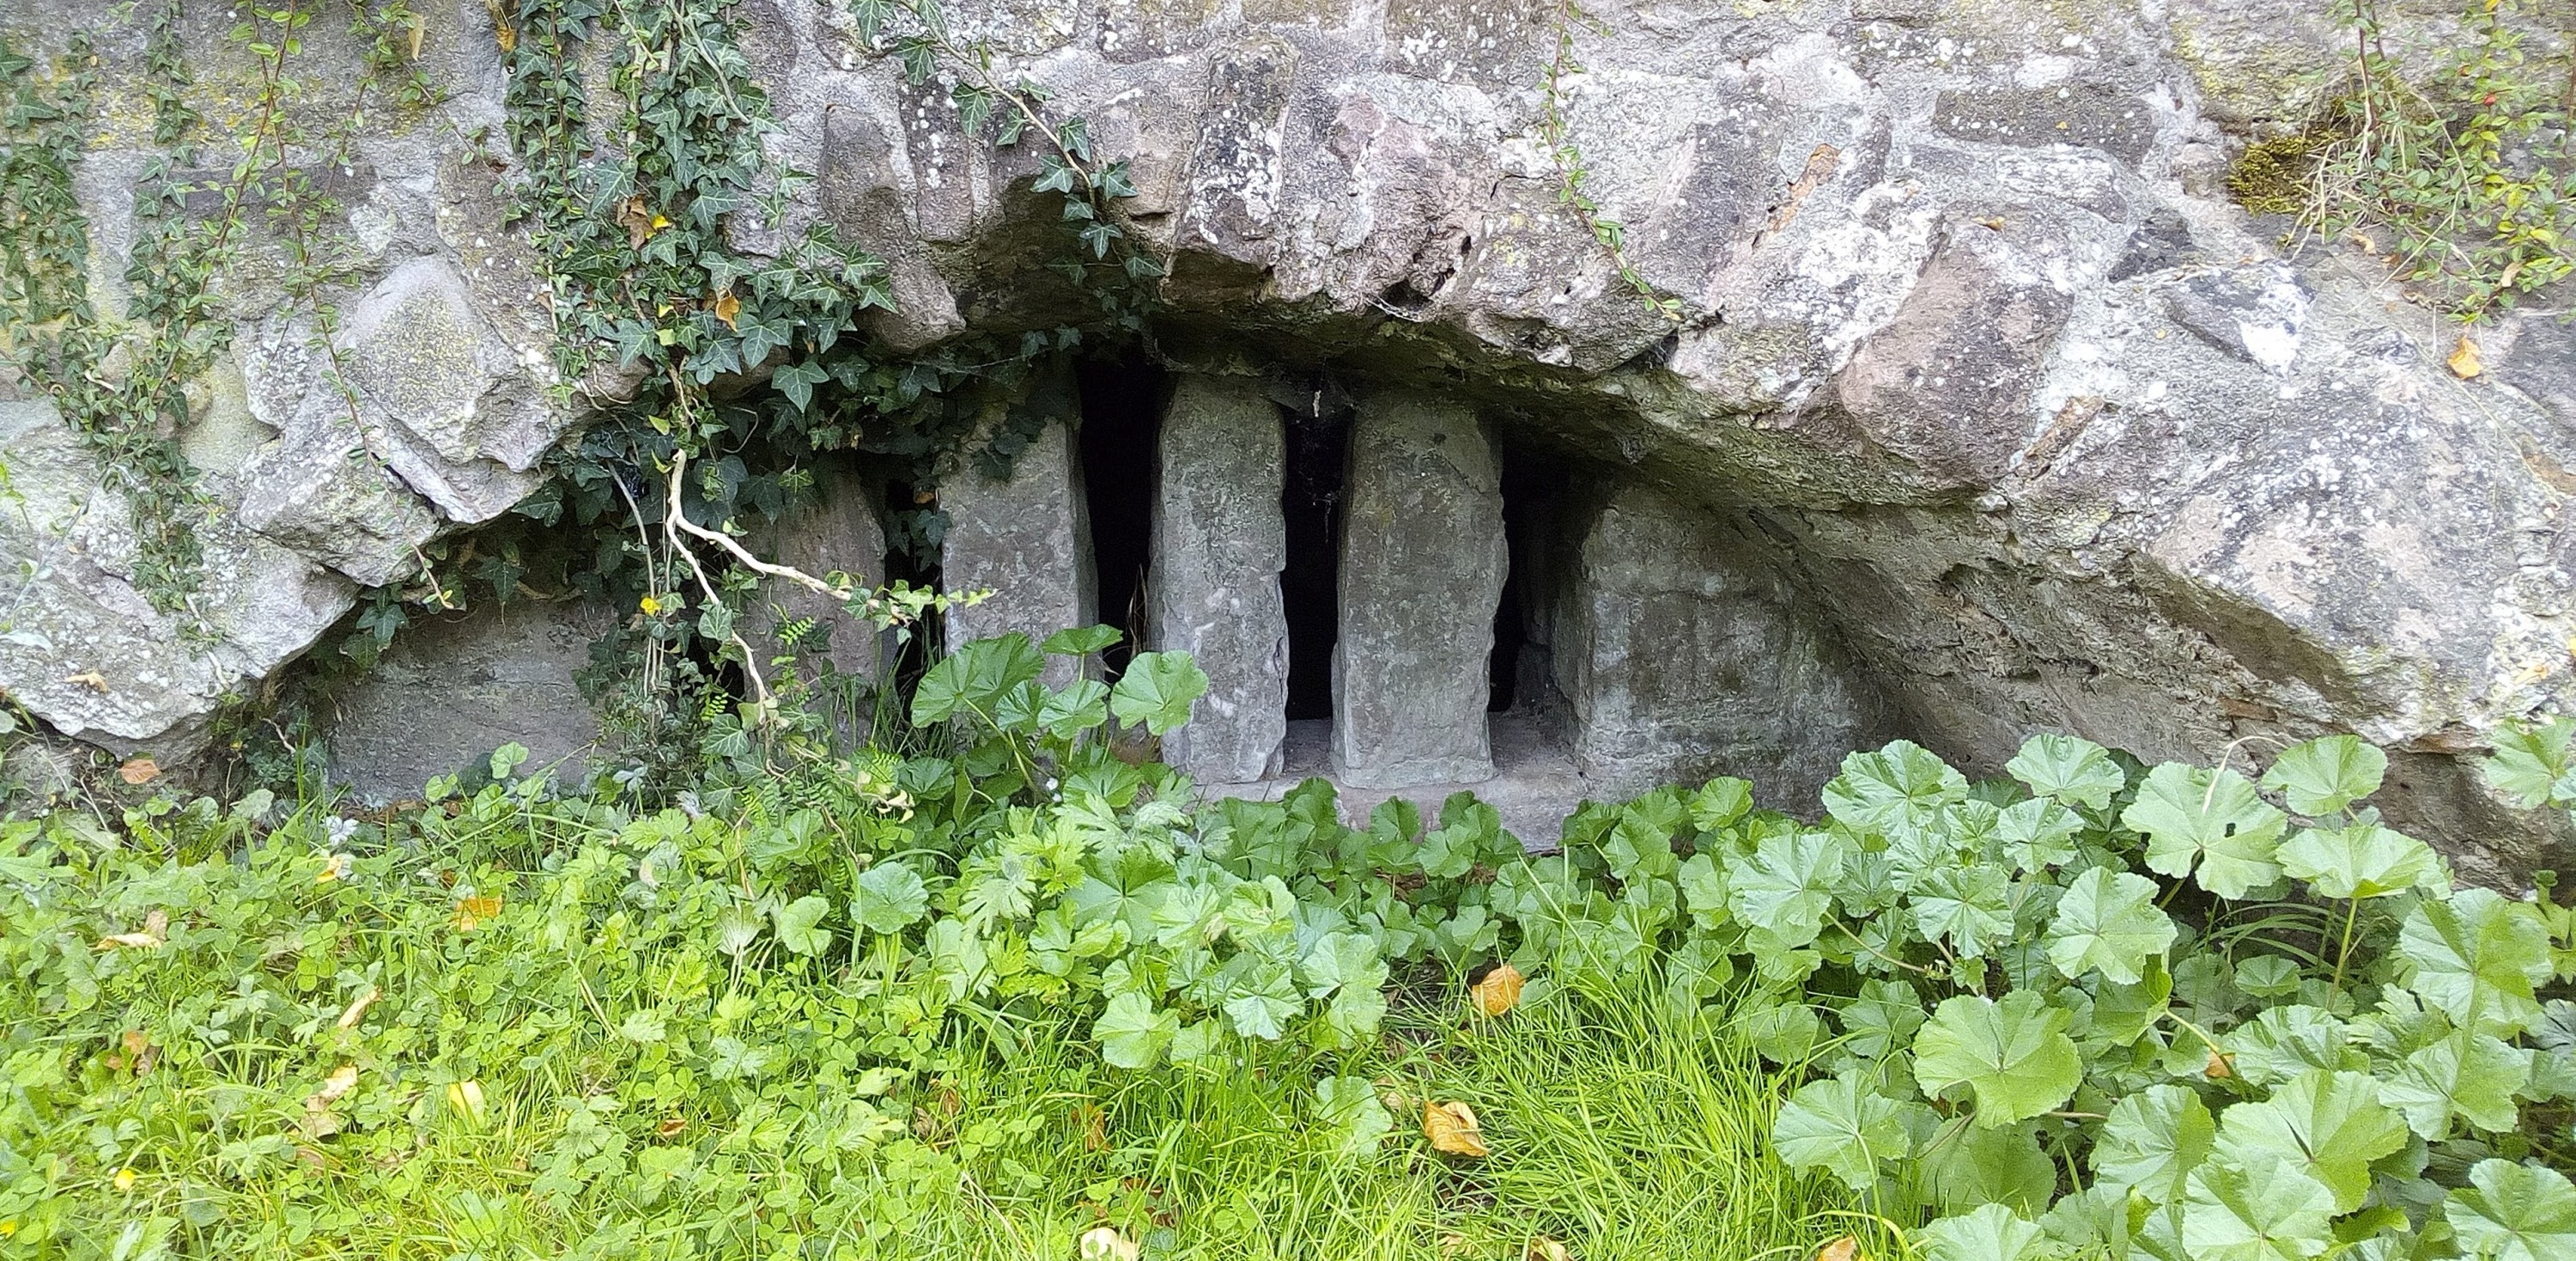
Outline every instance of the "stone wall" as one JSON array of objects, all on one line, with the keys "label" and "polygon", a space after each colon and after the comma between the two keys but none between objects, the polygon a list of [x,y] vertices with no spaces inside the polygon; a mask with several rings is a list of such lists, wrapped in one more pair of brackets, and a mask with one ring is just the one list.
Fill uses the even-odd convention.
[{"label": "stone wall", "polygon": [[[1037,80],[1134,174],[1131,229],[1172,263],[1154,348],[1178,366],[1410,391],[1472,408],[1484,426],[1608,468],[1753,544],[1784,605],[1828,631],[1901,729],[1984,772],[2030,730],[2060,727],[2161,760],[2350,729],[2393,751],[2390,810],[2489,880],[2576,858],[2562,833],[2494,807],[2472,769],[2497,724],[2566,705],[2576,542],[2563,526],[2576,454],[2562,293],[2479,333],[2487,371],[2464,381],[2442,366],[2459,333],[2388,287],[2380,263],[2329,240],[2291,250],[2224,200],[2225,166],[2250,137],[2294,127],[2330,85],[2338,52],[2314,5],[2230,0],[1832,0],[1597,7],[1563,117],[1642,277],[1682,311],[1672,323],[1640,303],[1556,193],[1537,88],[1558,40],[1545,7],[1474,0],[1096,5],[1044,1],[975,9],[969,28],[998,32],[1004,74]],[[420,61],[451,97],[433,112],[374,111],[346,181],[356,272],[339,305],[358,406],[328,406],[309,328],[255,275],[221,293],[236,335],[181,436],[207,467],[209,584],[187,618],[142,609],[121,566],[122,510],[49,411],[16,385],[8,455],[29,511],[9,514],[0,685],[60,731],[122,747],[185,747],[222,694],[283,667],[422,540],[498,513],[585,412],[549,392],[544,273],[501,208],[516,161],[500,124],[501,72],[486,6],[428,5]],[[730,12],[780,121],[771,156],[817,176],[794,206],[889,259],[901,309],[870,317],[885,344],[910,348],[1028,317],[1033,156],[956,137],[941,82],[914,87],[828,4],[745,0]],[[99,32],[102,101],[81,176],[101,305],[118,308],[134,176],[148,160],[138,33],[103,4],[0,0],[0,26],[38,55],[58,56],[69,24]],[[979,576],[1043,602],[1045,623],[1087,614],[1075,504],[1045,508],[1045,543],[997,550]],[[190,4],[186,47],[209,105],[247,73],[212,7]],[[2393,6],[2392,40],[2441,39],[2442,6]],[[352,66],[356,52],[317,25],[310,56]],[[359,77],[320,65],[305,76],[343,92]],[[2564,33],[2535,32],[2534,52],[2564,61]],[[979,492],[969,481],[942,494],[953,515]]]}]

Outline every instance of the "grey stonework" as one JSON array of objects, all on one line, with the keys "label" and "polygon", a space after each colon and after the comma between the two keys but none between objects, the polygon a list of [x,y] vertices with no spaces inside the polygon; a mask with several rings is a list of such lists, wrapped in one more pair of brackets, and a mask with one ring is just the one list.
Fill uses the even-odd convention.
[{"label": "grey stonework", "polygon": [[[1871,0],[1605,7],[1560,115],[1639,271],[1682,318],[1650,311],[1558,197],[1533,93],[1554,43],[1543,7],[1490,0],[1085,4],[1009,0],[959,20],[999,34],[997,73],[1038,83],[1134,181],[1126,226],[1174,271],[1150,343],[1178,367],[1341,373],[1349,387],[1474,397],[1487,421],[1582,455],[1758,534],[1793,608],[1828,624],[1883,696],[1892,726],[1987,774],[2032,730],[2061,728],[2150,757],[2194,760],[2349,729],[2392,751],[2385,807],[2486,881],[2576,862],[2576,847],[2550,819],[2500,809],[2474,770],[2501,723],[2576,707],[2565,644],[2576,634],[2575,407],[2555,294],[2478,335],[2491,371],[2462,381],[2442,365],[2458,334],[2333,242],[2294,252],[2224,199],[2227,163],[2251,139],[2297,129],[2337,90],[2338,28],[2313,0]],[[324,634],[360,584],[408,578],[414,545],[502,509],[532,464],[636,382],[611,370],[555,383],[549,288],[507,191],[524,170],[502,113],[507,80],[486,5],[427,5],[417,62],[442,102],[428,112],[368,109],[347,164],[317,173],[345,209],[323,227],[351,282],[333,294],[362,407],[335,406],[307,313],[281,291],[282,268],[243,266],[215,291],[233,342],[177,436],[210,472],[202,624],[146,616],[117,559],[118,509],[60,443],[5,448],[36,523],[0,531],[0,686],[57,729],[108,742],[185,744],[220,696],[273,673]],[[900,305],[866,330],[897,348],[1061,323],[1060,289],[1028,282],[1056,238],[1030,152],[961,138],[946,89],[859,45],[834,5],[744,0],[728,14],[779,127],[763,143],[776,166],[818,173],[787,200],[784,227],[828,221],[888,260]],[[54,70],[74,30],[96,36],[99,107],[77,172],[97,309],[122,314],[134,187],[148,164],[145,31],[106,0],[0,0],[10,45]],[[982,571],[1027,589],[1032,631],[1083,619],[1080,547],[1060,497],[1038,544]],[[220,7],[187,5],[181,37],[204,116],[229,120],[248,77]],[[317,23],[297,69],[315,117],[352,115],[363,51]],[[2392,48],[2441,39],[2452,9],[2385,5]],[[65,682],[112,648],[107,691]],[[254,215],[245,257],[275,258],[273,227]],[[793,238],[735,216],[744,249]],[[618,102],[599,92],[591,134],[608,139]],[[946,501],[973,501],[973,473],[956,474]]]},{"label": "grey stonework", "polygon": [[1507,561],[1498,462],[1476,413],[1461,403],[1424,394],[1382,393],[1362,398],[1353,424],[1339,571],[1338,637],[1334,653],[1332,760],[1336,780],[1356,787],[1379,788],[1428,783],[1473,783],[1493,775],[1487,721],[1492,626],[1505,578]]},{"label": "grey stonework", "polygon": [[[1070,386],[1057,385],[1013,404],[995,404],[987,426],[998,425],[1010,406],[1041,409],[1045,427],[1013,458],[1007,479],[996,480],[973,466],[953,473],[940,485],[939,507],[949,520],[942,544],[942,583],[950,593],[993,592],[978,604],[953,606],[945,616],[944,634],[949,645],[1016,632],[1027,634],[1034,645],[1059,630],[1097,622],[1096,584],[1083,475],[1073,431],[1075,421]],[[1050,656],[1042,681],[1051,688],[1071,683],[1079,666],[1069,658]]]},{"label": "grey stonework", "polygon": [[1551,623],[1551,656],[1574,762],[1597,794],[1616,797],[1667,783],[1695,784],[1720,773],[1752,779],[1762,801],[1807,801],[1836,773],[1843,754],[1875,740],[1871,699],[1839,652],[1762,561],[1760,547],[1706,511],[1689,508],[1650,488],[1631,485],[1610,493],[1582,532]]},{"label": "grey stonework", "polygon": [[1184,375],[1162,421],[1150,560],[1151,648],[1190,652],[1212,683],[1187,725],[1164,736],[1162,750],[1168,762],[1206,783],[1242,783],[1263,779],[1279,771],[1286,728],[1288,634],[1280,584],[1287,546],[1281,501],[1285,453],[1281,415],[1258,380]]},{"label": "grey stonework", "polygon": [[[811,499],[753,544],[765,559],[828,581],[833,573],[847,573],[864,588],[886,584],[887,545],[871,483],[853,469],[833,468],[818,474]],[[811,619],[823,634],[800,642],[797,651],[809,651],[815,641],[828,644],[825,657],[838,673],[874,681],[883,675],[891,643],[873,627],[850,616],[841,602],[788,579],[765,578],[751,599],[743,622],[746,639],[764,659],[791,652],[775,633],[783,622]]]},{"label": "grey stonework", "polygon": [[599,718],[576,684],[577,674],[590,663],[592,642],[606,629],[607,610],[578,603],[512,602],[417,622],[406,630],[359,682],[334,699],[335,717],[329,739],[329,775],[362,801],[376,804],[419,797],[428,780],[485,765],[495,749],[516,742],[531,754],[517,774],[550,771],[566,785],[582,782],[599,750]]}]

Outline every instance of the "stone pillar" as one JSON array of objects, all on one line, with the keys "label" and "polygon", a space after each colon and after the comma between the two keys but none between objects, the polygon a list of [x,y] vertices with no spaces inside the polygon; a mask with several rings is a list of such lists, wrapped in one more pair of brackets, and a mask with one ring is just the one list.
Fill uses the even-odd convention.
[{"label": "stone pillar", "polygon": [[1339,781],[1354,788],[1480,782],[1493,774],[1487,722],[1492,627],[1508,565],[1497,460],[1473,412],[1463,403],[1392,392],[1361,401],[1353,427],[1339,573],[1339,632],[1334,658],[1333,771]]},{"label": "stone pillar", "polygon": [[1755,558],[1755,547],[1718,517],[1643,487],[1626,485],[1595,501],[1553,619],[1553,665],[1567,711],[1567,740],[1578,767],[1600,794],[1613,796],[1668,783],[1695,783],[1722,773],[1751,779],[1765,802],[1810,801],[1847,750],[1873,744],[1874,722],[1868,696],[1819,629],[1795,613],[1786,591]]},{"label": "stone pillar", "polygon": [[[950,609],[943,633],[949,645],[1020,631],[1037,644],[1056,631],[1096,622],[1096,583],[1083,478],[1074,435],[1078,406],[1069,377],[1044,379],[1024,398],[991,409],[982,428],[986,434],[1032,414],[1043,421],[1037,435],[1013,455],[1007,479],[994,480],[972,461],[942,482],[939,503],[949,520],[942,546],[942,587],[953,594],[987,589],[994,593],[979,605]],[[1049,687],[1063,687],[1076,677],[1077,664],[1069,658],[1050,658],[1043,680]]]},{"label": "stone pillar", "polygon": [[1281,769],[1286,728],[1287,629],[1279,577],[1286,563],[1282,496],[1285,452],[1281,416],[1256,381],[1188,374],[1182,378],[1162,423],[1150,560],[1152,648],[1190,652],[1211,682],[1188,724],[1163,738],[1165,761],[1207,784],[1246,783],[1270,777]]},{"label": "stone pillar", "polygon": [[[886,581],[886,542],[872,487],[852,469],[838,468],[817,473],[816,499],[779,522],[767,540],[763,558],[827,579],[835,571],[849,573],[864,586],[882,586]],[[842,603],[794,582],[765,578],[746,611],[745,636],[757,652],[776,657],[786,650],[774,633],[781,622],[812,618],[828,635],[828,659],[839,672],[873,681],[881,676],[891,643],[871,625],[850,616]]]}]

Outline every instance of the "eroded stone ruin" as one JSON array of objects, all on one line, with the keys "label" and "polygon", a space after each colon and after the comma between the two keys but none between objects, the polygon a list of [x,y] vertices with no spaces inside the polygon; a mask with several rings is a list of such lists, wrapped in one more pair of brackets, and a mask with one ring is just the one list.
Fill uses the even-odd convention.
[{"label": "eroded stone ruin", "polygon": [[[1157,415],[1089,416],[1063,382],[1004,403],[1061,413],[998,486],[965,469],[944,481],[943,580],[1005,593],[959,617],[952,635],[1107,619],[1202,656],[1218,688],[1170,753],[1212,783],[1332,767],[1359,792],[1474,778],[1495,759],[1581,792],[1730,770],[1789,803],[1848,745],[1900,733],[1990,773],[2028,731],[2066,729],[2153,759],[2264,759],[2275,741],[2352,729],[2391,753],[2387,810],[2483,880],[2509,881],[2572,856],[2546,820],[2502,808],[2473,771],[2498,725],[2565,706],[2576,570],[2564,517],[2576,480],[2576,345],[2560,295],[2480,330],[2481,376],[2444,370],[2458,331],[2393,289],[2372,257],[2247,217],[2223,187],[2235,155],[2312,117],[2337,53],[2313,5],[2228,0],[2077,0],[2047,5],[1877,0],[1598,5],[1562,117],[1641,278],[1679,320],[1642,302],[1560,195],[1540,126],[1554,8],[1500,0],[1214,0],[1076,5],[1035,0],[960,7],[957,24],[1093,122],[1103,152],[1131,163],[1131,228],[1172,266],[1144,354],[1169,379]],[[340,184],[354,271],[337,305],[358,415],[329,403],[313,322],[255,268],[219,294],[234,334],[180,436],[211,498],[205,586],[186,611],[158,613],[135,592],[125,511],[63,419],[26,383],[0,381],[0,438],[19,498],[5,515],[0,687],[66,738],[187,757],[220,703],[278,677],[428,539],[490,521],[539,484],[539,462],[633,388],[610,373],[555,395],[544,268],[505,211],[522,159],[502,138],[503,69],[485,5],[429,5],[417,63],[448,95],[434,110],[374,113]],[[1031,274],[1033,154],[962,140],[944,82],[910,85],[834,5],[744,0],[732,19],[780,126],[771,156],[818,177],[792,197],[790,225],[822,221],[890,261],[899,305],[868,330],[892,348],[1047,322]],[[142,36],[100,4],[0,7],[13,41],[57,58],[72,27],[96,32],[103,103],[78,175],[97,303],[120,310],[134,179],[155,154],[140,116]],[[517,698],[501,661],[592,614],[543,605],[472,615],[489,686]],[[882,550],[876,523],[838,507],[770,542],[792,562]],[[1084,468],[1082,433],[1144,430],[1161,461],[1110,487]],[[191,4],[183,40],[209,100],[242,71],[214,13]],[[1086,516],[1109,495],[1125,518],[1117,574],[1085,561]],[[439,670],[440,639],[396,644],[382,689]],[[1338,537],[1320,538],[1313,486],[1337,479]],[[579,746],[580,715],[511,714]],[[2399,35],[2438,39],[2440,13],[2405,9]],[[317,27],[311,55],[355,65],[356,50]]]}]

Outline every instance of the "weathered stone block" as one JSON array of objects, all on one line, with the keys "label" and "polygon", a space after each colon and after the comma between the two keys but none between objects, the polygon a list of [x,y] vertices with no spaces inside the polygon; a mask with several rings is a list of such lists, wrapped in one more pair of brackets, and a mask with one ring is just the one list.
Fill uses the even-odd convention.
[{"label": "weathered stone block", "polygon": [[1244,783],[1266,778],[1279,770],[1286,727],[1287,629],[1279,577],[1287,562],[1283,508],[1284,444],[1281,416],[1256,380],[1184,376],[1163,419],[1150,560],[1153,648],[1191,652],[1212,683],[1188,724],[1164,737],[1163,752],[1169,763],[1208,783]]},{"label": "weathered stone block", "polygon": [[1353,426],[1339,577],[1339,629],[1334,661],[1333,764],[1337,780],[1356,787],[1395,787],[1421,783],[1479,781],[1493,775],[1487,723],[1492,626],[1507,568],[1498,461],[1476,416],[1465,404],[1421,395],[1388,392],[1361,401]]},{"label": "weathered stone block", "polygon": [[346,373],[370,419],[389,423],[380,456],[391,470],[456,521],[470,523],[491,519],[526,497],[542,480],[533,468],[564,427],[554,408],[526,378],[509,346],[489,325],[464,279],[442,257],[426,256],[403,263],[349,307],[339,339]]},{"label": "weathered stone block", "polygon": [[[993,591],[991,597],[974,606],[951,608],[945,619],[945,637],[950,645],[1018,631],[1039,642],[1057,630],[1096,622],[1097,591],[1082,470],[1074,439],[1075,405],[1070,382],[1050,379],[1021,401],[995,408],[985,424],[987,433],[1001,425],[1010,411],[1037,411],[1044,427],[1012,460],[1008,478],[996,480],[974,466],[957,471],[940,486],[940,505],[949,520],[942,546],[942,584],[951,592]],[[1075,678],[1075,662],[1061,657],[1050,659],[1043,681],[1060,687]]]},{"label": "weathered stone block", "polygon": [[338,718],[328,736],[331,777],[363,800],[376,804],[417,796],[432,777],[469,770],[502,745],[516,742],[531,752],[520,775],[550,768],[561,782],[578,782],[601,740],[598,715],[577,686],[576,674],[589,663],[591,642],[605,629],[606,613],[593,605],[523,603],[481,606],[467,612],[415,623],[400,634],[369,673],[338,700]]},{"label": "weathered stone block", "polygon": [[1595,792],[1615,797],[1665,783],[1694,783],[1722,773],[1751,779],[1764,801],[1811,801],[1847,751],[1873,741],[1865,694],[1811,620],[1795,615],[1779,586],[1747,554],[1751,548],[1705,511],[1695,511],[1645,487],[1628,486],[1608,494],[1583,531],[1573,572],[1561,586],[1552,644],[1556,682],[1566,701],[1568,744]]},{"label": "weathered stone block", "polygon": [[[868,587],[884,584],[886,577],[886,539],[869,483],[853,470],[833,468],[817,477],[816,499],[780,522],[766,541],[765,558],[823,579],[835,572],[846,572]],[[753,598],[744,627],[747,639],[765,659],[789,651],[776,635],[782,623],[811,618],[827,636],[828,650],[822,655],[839,672],[873,681],[881,676],[890,646],[875,628],[850,616],[840,602],[791,581],[768,578]],[[807,637],[801,646],[810,649],[817,639]]]}]

